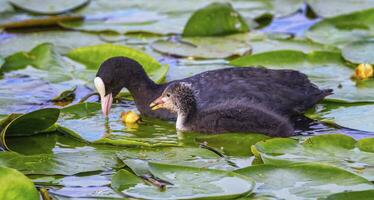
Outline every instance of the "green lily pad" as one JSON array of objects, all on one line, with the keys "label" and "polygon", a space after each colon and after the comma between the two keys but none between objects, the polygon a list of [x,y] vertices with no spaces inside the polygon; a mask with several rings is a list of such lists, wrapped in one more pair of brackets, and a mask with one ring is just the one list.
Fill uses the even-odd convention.
[{"label": "green lily pad", "polygon": [[121,112],[131,109],[136,110],[135,106],[128,107],[126,108],[118,106],[113,106],[108,121],[103,115],[101,111],[101,107],[99,103],[80,103],[61,109],[61,116],[58,121],[58,130],[61,132],[66,133],[80,140],[96,144],[107,144],[119,146],[145,146],[149,147],[156,146],[178,146],[179,142],[175,132],[175,128],[173,125],[166,122],[157,121],[158,130],[154,130],[154,122],[145,119],[144,124],[135,124],[136,127],[127,127],[120,119]]},{"label": "green lily pad", "polygon": [[248,34],[237,34],[221,37],[183,37],[178,41],[158,40],[152,43],[152,48],[162,53],[179,56],[185,57],[206,58],[225,58],[233,56],[240,56],[250,53],[251,48],[248,42]]},{"label": "green lily pad", "polygon": [[9,0],[10,3],[18,8],[32,13],[41,14],[47,14],[52,15],[59,14],[74,10],[79,8],[85,5],[90,1],[88,0],[70,0],[58,1],[58,2],[51,0],[35,0],[31,1],[25,0]]},{"label": "green lily pad", "polygon": [[0,59],[0,69],[1,67],[5,62],[5,61],[1,56]]},{"label": "green lily pad", "polygon": [[331,123],[336,124],[340,126],[358,130],[370,132],[374,132],[374,124],[373,120],[374,114],[374,105],[370,104],[366,105],[354,105],[348,106],[344,104],[337,104],[328,103],[319,105],[315,108],[314,112],[307,113],[307,116],[311,118],[323,121],[327,123]]},{"label": "green lily pad", "polygon": [[77,88],[76,86],[71,89],[67,90],[66,90],[61,93],[57,96],[51,99],[51,101],[56,102],[71,102],[75,99],[76,95],[75,92]]},{"label": "green lily pad", "polygon": [[343,1],[337,0],[331,0],[327,1],[321,0],[307,0],[307,3],[310,5],[314,12],[320,16],[324,17],[329,18],[341,15],[349,14],[350,13],[367,9],[372,8],[374,8],[374,1],[372,0],[362,0],[358,1],[354,0],[347,0]]},{"label": "green lily pad", "polygon": [[19,116],[10,122],[1,132],[1,139],[0,143],[6,147],[6,137],[19,136],[30,136],[44,131],[50,128],[54,125],[58,118],[60,113],[59,109],[51,108],[44,109],[38,110]]},{"label": "green lily pad", "polygon": [[374,81],[370,80],[358,83],[350,78],[353,73],[354,73],[352,68],[349,67],[341,57],[340,53],[334,52],[318,51],[307,54],[297,51],[284,50],[282,51],[274,51],[244,56],[231,61],[230,64],[237,66],[262,66],[274,69],[292,69],[300,71],[306,74],[313,83],[324,89],[333,89],[334,94],[326,98],[334,101],[353,102],[373,102],[374,96],[374,92],[373,87]]},{"label": "green lily pad", "polygon": [[220,148],[226,155],[235,156],[247,156],[252,155],[250,148],[250,146],[251,146],[260,141],[262,141],[268,139],[269,137],[265,135],[259,134],[242,134],[228,133],[230,134],[209,135],[196,137],[196,141],[200,143],[207,143],[207,145],[217,148]]},{"label": "green lily pad", "polygon": [[[161,191],[155,187],[143,184],[138,184],[121,192],[132,197],[146,199],[225,199],[229,199],[250,194],[254,187],[254,182],[250,179],[232,172],[218,170],[197,168],[191,167],[153,163],[149,163],[149,166],[153,175],[172,184],[173,185],[167,185],[164,191]],[[235,187],[231,186],[235,183]]]},{"label": "green lily pad", "polygon": [[172,18],[168,18],[160,20],[153,20],[148,22],[142,23],[127,23],[129,22],[124,23],[118,22],[114,20],[112,21],[95,20],[85,21],[80,21],[60,22],[59,25],[65,28],[83,31],[96,32],[115,32],[120,34],[131,33],[147,33],[160,35],[177,34],[181,33],[183,31],[183,27],[187,20],[187,16],[176,16]]},{"label": "green lily pad", "polygon": [[342,54],[345,59],[353,63],[357,63],[358,64],[363,63],[374,64],[374,40],[368,40],[366,41],[361,41],[350,43],[344,46],[342,50]]},{"label": "green lily pad", "polygon": [[10,5],[8,1],[0,1],[0,14],[5,12],[9,12],[14,10],[11,5]]},{"label": "green lily pad", "polygon": [[2,71],[7,72],[9,71],[23,69],[30,65],[38,69],[47,70],[49,70],[54,67],[59,66],[59,63],[57,63],[57,59],[54,57],[58,57],[57,56],[53,51],[54,46],[52,44],[48,43],[44,43],[35,47],[29,52],[19,52],[5,58],[5,62],[3,66],[1,68]]},{"label": "green lily pad", "polygon": [[27,178],[26,176],[14,169],[4,167],[0,167],[0,183],[2,186],[0,189],[0,199],[13,200],[39,200],[39,194],[34,185],[32,181]]},{"label": "green lily pad", "polygon": [[117,56],[125,56],[134,59],[142,65],[144,69],[147,73],[154,81],[159,82],[163,80],[168,70],[168,65],[162,65],[156,60],[152,57],[140,51],[131,48],[126,46],[119,45],[105,44],[100,45],[83,47],[75,49],[69,52],[67,56],[73,60],[83,64],[90,70],[97,70],[103,61],[109,58]]},{"label": "green lily pad", "polygon": [[271,38],[264,36],[264,38],[256,39],[252,39],[250,40],[250,44],[252,48],[252,54],[264,53],[265,52],[283,50],[291,50],[300,51],[304,53],[310,53],[314,51],[339,51],[338,49],[333,47],[321,44],[316,43],[312,41],[305,39],[300,39],[296,38],[292,39],[272,38]]},{"label": "green lily pad", "polygon": [[[322,135],[314,136],[301,143],[293,139],[283,138],[277,138],[258,143],[254,145],[255,150],[259,153],[264,163],[277,165],[284,164],[306,162],[317,162],[329,164],[339,167],[363,177],[371,181],[374,181],[374,152],[367,152],[362,150],[360,146],[356,146],[357,142],[351,137],[339,134],[328,134]],[[372,146],[374,143],[366,143],[365,146],[367,145]]]},{"label": "green lily pad", "polygon": [[67,53],[72,49],[83,46],[99,44],[104,43],[98,36],[94,34],[72,31],[66,31],[68,30],[60,31],[55,30],[53,31],[40,31],[29,33],[22,33],[10,34],[7,38],[0,40],[0,44],[3,48],[0,48],[0,55],[5,57],[20,51],[29,51],[36,46],[42,43],[50,43],[54,45],[57,52],[63,54]]},{"label": "green lily pad", "polygon": [[318,163],[307,163],[305,164],[298,164],[285,166],[269,165],[266,164],[262,165],[257,165],[237,170],[235,172],[255,179],[258,186],[254,192],[257,194],[262,194],[272,196],[277,199],[296,199],[294,200],[317,199],[326,197],[331,194],[346,191],[360,191],[374,188],[374,185],[369,181],[361,177],[336,167]]},{"label": "green lily pad", "polygon": [[374,20],[374,8],[349,14],[326,19],[319,22],[314,25],[307,31],[306,36],[312,40],[316,42],[324,44],[341,46],[347,43],[366,39],[367,38],[372,37],[374,28],[374,23],[372,23]]},{"label": "green lily pad", "polygon": [[325,199],[323,200],[349,200],[356,199],[365,200],[369,200],[373,198],[374,194],[374,190],[366,190],[364,191],[359,191],[349,192],[345,192],[333,194],[329,196]]},{"label": "green lily pad", "polygon": [[234,167],[229,165],[226,160],[220,157],[216,154],[208,150],[200,148],[188,147],[167,147],[163,148],[141,149],[129,149],[125,151],[121,151],[117,153],[118,158],[122,160],[132,171],[139,176],[150,175],[150,170],[147,163],[150,162],[154,162],[184,166],[198,167],[203,168],[218,169],[231,170],[235,169]]},{"label": "green lily pad", "polygon": [[69,15],[47,16],[37,16],[21,14],[21,16],[14,14],[16,15],[11,15],[0,20],[0,28],[11,29],[23,28],[36,27],[48,26],[57,25],[61,22],[66,22],[80,20],[84,17],[77,15]]},{"label": "green lily pad", "polygon": [[72,175],[85,172],[107,171],[116,168],[123,166],[123,164],[119,163],[114,151],[108,150],[88,150],[84,151],[79,151],[63,152],[52,154],[24,155],[19,154],[15,152],[0,152],[0,166],[4,166],[14,168],[20,171],[25,174],[56,175]]},{"label": "green lily pad", "polygon": [[114,190],[118,191],[122,191],[129,188],[141,183],[143,183],[142,179],[141,179],[135,175],[126,170],[122,169],[123,170],[120,170],[116,173],[113,175],[112,180],[111,186]]},{"label": "green lily pad", "polygon": [[239,33],[248,32],[249,28],[242,16],[228,3],[212,3],[207,6],[196,11],[190,18],[184,28],[183,32],[183,36],[191,37],[198,36],[211,36],[226,35],[235,33]]}]

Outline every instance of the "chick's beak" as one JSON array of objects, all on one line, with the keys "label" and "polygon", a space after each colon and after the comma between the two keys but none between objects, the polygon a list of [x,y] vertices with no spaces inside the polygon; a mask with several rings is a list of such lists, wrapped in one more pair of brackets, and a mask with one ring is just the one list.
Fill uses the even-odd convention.
[{"label": "chick's beak", "polygon": [[104,83],[100,77],[96,77],[94,81],[95,86],[99,94],[100,94],[101,102],[102,111],[105,116],[108,116],[112,103],[113,100],[112,93],[106,94],[105,90],[105,86]]},{"label": "chick's beak", "polygon": [[151,110],[156,110],[162,108],[163,108],[164,103],[165,103],[162,98],[163,97],[160,97],[158,98],[152,102],[149,106],[151,107]]}]

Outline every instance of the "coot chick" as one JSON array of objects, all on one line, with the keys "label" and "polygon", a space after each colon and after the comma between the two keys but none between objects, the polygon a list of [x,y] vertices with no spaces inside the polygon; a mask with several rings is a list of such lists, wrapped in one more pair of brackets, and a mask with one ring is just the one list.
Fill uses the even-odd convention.
[{"label": "coot chick", "polygon": [[161,84],[156,84],[149,78],[140,64],[134,60],[126,57],[113,57],[102,63],[97,73],[95,80],[95,85],[101,97],[102,110],[105,115],[109,113],[113,98],[120,92],[122,88],[127,88],[133,96],[136,105],[141,114],[147,116],[164,119],[176,119],[176,114],[165,109],[151,110],[149,104],[155,99],[160,96],[166,87],[172,83],[183,82],[188,83],[198,91],[196,105],[197,109],[201,109],[215,105],[219,105],[226,104],[234,99],[239,99],[244,104],[261,105],[261,109],[270,110],[278,115],[287,118],[302,114],[306,110],[331,93],[331,90],[321,90],[309,81],[305,74],[292,70],[276,70],[252,67],[238,67],[221,69],[208,71],[183,79]]},{"label": "coot chick", "polygon": [[207,133],[243,132],[255,132],[264,133],[270,136],[283,137],[293,136],[294,132],[293,126],[286,117],[281,116],[265,107],[261,105],[240,99],[232,99],[222,103],[214,104],[204,108],[198,108],[196,95],[200,91],[193,89],[191,84],[183,82],[177,82],[169,85],[164,91],[161,96],[152,102],[149,106],[154,110],[165,108],[172,112],[177,114],[176,129],[182,131],[189,131]]}]

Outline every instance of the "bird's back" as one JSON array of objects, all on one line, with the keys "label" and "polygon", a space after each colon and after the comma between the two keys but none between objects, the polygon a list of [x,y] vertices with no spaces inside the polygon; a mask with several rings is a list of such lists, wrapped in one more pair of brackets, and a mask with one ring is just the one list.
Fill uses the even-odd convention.
[{"label": "bird's back", "polygon": [[237,68],[229,68],[204,72],[182,80],[192,83],[193,87],[198,91],[197,99],[198,103],[198,107],[202,108],[216,104],[222,103],[234,98],[244,100],[262,105],[273,111],[283,115],[292,115],[303,112],[331,93],[331,90],[321,90],[309,81],[305,74],[292,70],[275,70],[249,67]]}]

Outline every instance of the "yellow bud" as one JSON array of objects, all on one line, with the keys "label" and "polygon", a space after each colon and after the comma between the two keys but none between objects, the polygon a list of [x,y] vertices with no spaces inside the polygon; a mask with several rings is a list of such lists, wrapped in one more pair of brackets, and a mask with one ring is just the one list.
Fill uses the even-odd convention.
[{"label": "yellow bud", "polygon": [[128,124],[135,123],[140,120],[140,116],[136,113],[133,111],[129,111],[127,112],[122,112],[121,114],[121,118],[124,123]]},{"label": "yellow bud", "polygon": [[354,77],[360,80],[363,80],[373,77],[374,69],[373,71],[373,66],[369,64],[360,64],[356,67]]}]

